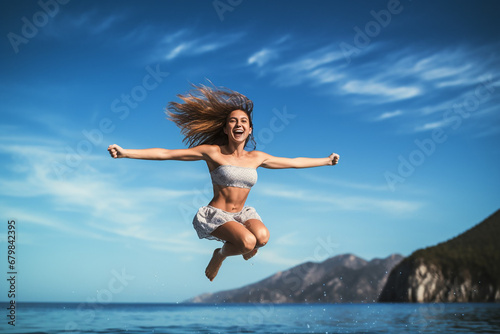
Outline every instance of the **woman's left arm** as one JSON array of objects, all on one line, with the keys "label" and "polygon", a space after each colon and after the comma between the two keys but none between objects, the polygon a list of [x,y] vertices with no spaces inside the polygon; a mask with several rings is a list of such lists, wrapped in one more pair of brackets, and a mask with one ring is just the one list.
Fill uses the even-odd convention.
[{"label": "woman's left arm", "polygon": [[332,166],[337,164],[339,160],[339,154],[332,153],[329,157],[323,158],[307,158],[303,157],[293,158],[276,157],[262,152],[263,160],[260,166],[261,167],[273,169],[296,168],[306,168],[322,166]]}]

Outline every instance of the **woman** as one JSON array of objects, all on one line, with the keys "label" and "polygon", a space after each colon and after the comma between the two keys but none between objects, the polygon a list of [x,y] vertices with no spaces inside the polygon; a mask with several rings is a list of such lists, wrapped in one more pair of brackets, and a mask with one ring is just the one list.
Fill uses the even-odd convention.
[{"label": "woman", "polygon": [[181,129],[189,145],[189,149],[178,149],[174,150],[157,148],[135,150],[122,148],[115,144],[109,146],[108,151],[113,158],[124,158],[158,160],[176,160],[189,161],[204,160],[207,164],[212,179],[214,196],[208,205],[199,209],[193,220],[193,225],[200,238],[214,239],[224,242],[223,246],[214,250],[213,255],[205,271],[207,278],[211,281],[215,278],[223,262],[228,256],[241,255],[247,260],[254,256],[259,248],[265,245],[269,239],[269,232],[254,208],[245,206],[245,202],[252,187],[257,179],[256,169],[260,167],[276,169],[281,168],[303,168],[338,164],[339,156],[333,153],[328,158],[287,158],[277,157],[255,150],[244,150],[249,141],[253,142],[252,101],[240,93],[226,89],[215,89],[204,86],[195,86],[193,90],[185,95],[178,95],[184,103],[169,102],[168,115]]}]

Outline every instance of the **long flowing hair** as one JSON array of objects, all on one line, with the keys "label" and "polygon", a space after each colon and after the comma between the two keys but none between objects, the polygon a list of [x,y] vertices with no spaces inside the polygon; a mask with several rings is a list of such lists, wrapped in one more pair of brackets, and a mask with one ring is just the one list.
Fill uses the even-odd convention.
[{"label": "long flowing hair", "polygon": [[[237,110],[242,110],[248,115],[250,127],[253,129],[252,115],[253,106],[253,102],[244,95],[232,90],[221,87],[215,87],[213,88],[202,85],[197,86],[193,84],[194,89],[190,90],[185,94],[178,94],[177,97],[184,101],[183,103],[171,102],[168,104],[167,111],[168,118],[174,122],[181,130],[181,132],[185,137],[182,142],[187,142],[190,147],[206,144],[219,145],[226,145],[228,142],[228,136],[223,132],[227,122],[227,118],[232,111]],[[246,138],[245,146],[251,141],[255,150],[256,144],[252,133]]]}]

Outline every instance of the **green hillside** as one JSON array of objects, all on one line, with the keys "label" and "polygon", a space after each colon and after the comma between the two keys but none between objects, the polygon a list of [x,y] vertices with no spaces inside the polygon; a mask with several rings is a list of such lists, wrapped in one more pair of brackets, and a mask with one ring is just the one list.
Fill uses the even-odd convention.
[{"label": "green hillside", "polygon": [[417,251],[410,256],[407,260],[423,259],[425,263],[439,265],[443,270],[443,274],[452,276],[459,272],[464,268],[468,268],[476,277],[488,277],[493,281],[500,282],[500,209],[492,215],[480,223],[458,236],[440,244]]},{"label": "green hillside", "polygon": [[437,302],[500,302],[500,249],[499,245],[500,229],[500,209],[492,215],[480,223],[456,237],[432,247],[416,251],[393,268],[379,298],[379,302],[422,302],[426,303]]}]

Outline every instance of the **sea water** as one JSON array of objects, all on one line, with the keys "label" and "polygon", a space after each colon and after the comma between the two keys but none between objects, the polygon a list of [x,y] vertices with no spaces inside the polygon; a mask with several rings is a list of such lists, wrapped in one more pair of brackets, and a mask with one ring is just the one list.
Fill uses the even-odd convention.
[{"label": "sea water", "polygon": [[217,305],[195,304],[97,304],[75,303],[17,303],[15,326],[8,324],[7,310],[3,307],[4,313],[0,327],[0,333],[173,333],[177,334],[188,333],[341,333],[500,333],[500,304],[311,304],[307,305],[299,304],[227,304]]}]

